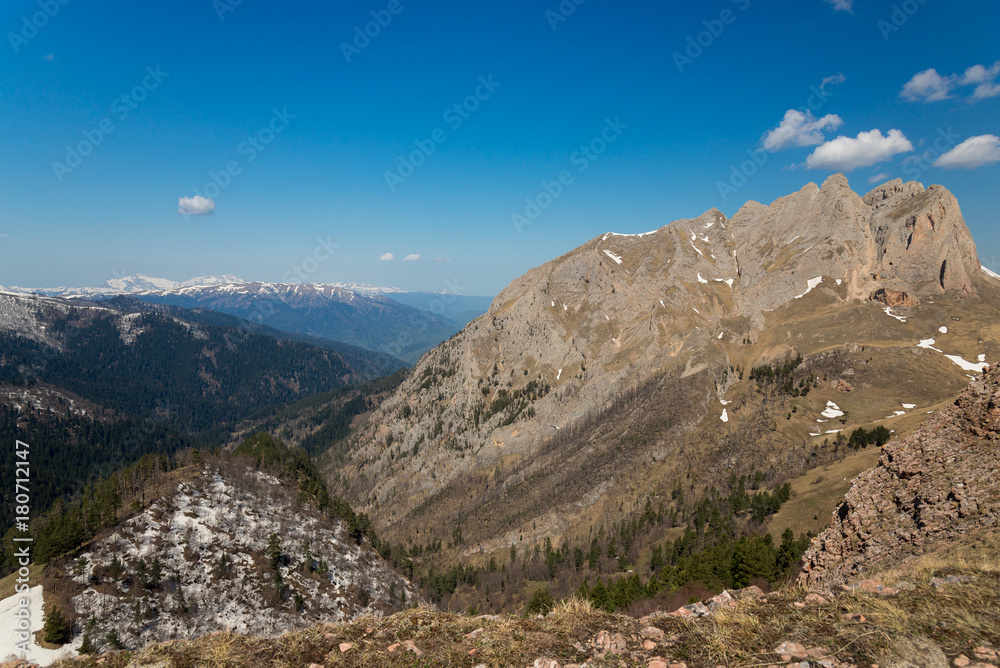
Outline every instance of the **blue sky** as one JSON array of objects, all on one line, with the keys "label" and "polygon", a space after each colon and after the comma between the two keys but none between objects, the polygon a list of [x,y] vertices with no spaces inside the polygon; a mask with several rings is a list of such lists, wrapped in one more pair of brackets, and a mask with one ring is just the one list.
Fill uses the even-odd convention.
[{"label": "blue sky", "polygon": [[430,0],[371,0],[354,3],[182,0],[160,3],[7,0],[0,12],[0,285],[97,285],[117,275],[139,273],[176,279],[226,273],[259,280],[363,281],[409,289],[493,294],[524,272],[606,231],[640,232],[717,207],[730,216],[749,198],[765,203],[844,169],[858,193],[889,177],[943,184],[956,193],[985,264],[1000,265],[1000,65],[1000,9],[994,1],[718,0],[697,3],[611,2],[605,0],[437,2]]}]

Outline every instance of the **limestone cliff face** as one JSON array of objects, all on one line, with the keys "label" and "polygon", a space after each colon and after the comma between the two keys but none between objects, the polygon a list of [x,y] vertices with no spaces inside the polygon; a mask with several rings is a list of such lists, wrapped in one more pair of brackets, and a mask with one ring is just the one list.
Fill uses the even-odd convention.
[{"label": "limestone cliff face", "polygon": [[805,555],[800,580],[806,584],[837,584],[858,576],[871,569],[895,565],[910,556],[921,554],[944,542],[954,540],[977,528],[1000,526],[1000,483],[995,472],[1000,468],[1000,367],[994,366],[983,378],[973,381],[951,407],[933,416],[917,432],[902,440],[885,445],[877,467],[857,478],[834,517],[831,526],[819,535]]},{"label": "limestone cliff face", "polygon": [[[531,458],[557,433],[577,425],[625,391],[658,374],[683,390],[683,408],[666,420],[673,435],[687,433],[710,413],[717,428],[727,392],[737,380],[732,367],[754,364],[758,354],[781,356],[792,349],[786,345],[747,353],[760,337],[782,325],[785,309],[846,308],[878,299],[890,307],[910,307],[946,294],[974,296],[982,277],[975,247],[954,197],[943,187],[891,181],[863,197],[852,192],[844,175],[832,175],[821,187],[812,184],[767,206],[750,201],[729,220],[717,209],[643,234],[605,234],[515,279],[494,301],[489,312],[421,359],[410,378],[357,430],[339,466],[341,491],[372,516],[380,529],[395,525],[450,485],[454,508],[477,504],[463,480],[482,486],[501,478],[512,459]],[[585,498],[602,497],[606,488],[594,487]],[[548,526],[557,530],[561,515],[556,512]]]}]

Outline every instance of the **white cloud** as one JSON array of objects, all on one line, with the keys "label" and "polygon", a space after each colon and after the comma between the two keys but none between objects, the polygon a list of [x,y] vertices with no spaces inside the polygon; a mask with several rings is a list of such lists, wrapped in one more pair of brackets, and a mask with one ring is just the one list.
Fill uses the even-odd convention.
[{"label": "white cloud", "polygon": [[808,110],[804,113],[794,109],[789,109],[778,127],[765,134],[762,141],[765,149],[772,152],[794,147],[808,146],[821,144],[824,140],[823,130],[835,130],[843,124],[842,119],[838,116],[831,114],[818,119]]},{"label": "white cloud", "polygon": [[1000,137],[990,134],[979,136],[971,137],[940,156],[933,164],[948,169],[970,169],[1000,162]]},{"label": "white cloud", "polygon": [[44,60],[49,61],[53,61],[55,58],[54,54],[46,54],[43,58]]},{"label": "white cloud", "polygon": [[441,263],[451,263],[452,259],[447,258],[443,257],[438,257],[434,259],[434,262]]},{"label": "white cloud", "polygon": [[382,261],[391,261],[395,259],[394,253],[388,252],[382,255],[378,258]]},{"label": "white cloud", "polygon": [[869,177],[868,182],[870,184],[885,182],[889,177],[888,173],[883,172],[873,176]]},{"label": "white cloud", "polygon": [[421,255],[419,254],[408,254],[404,259],[404,261],[418,261],[423,259]]},{"label": "white cloud", "polygon": [[210,215],[215,212],[216,205],[213,199],[200,196],[195,196],[190,198],[184,197],[179,198],[179,204],[178,213],[185,215]]},{"label": "white cloud", "polygon": [[967,69],[960,81],[964,85],[968,85],[979,84],[994,81],[1000,73],[1000,61],[988,68],[982,65],[975,65]]},{"label": "white cloud", "polygon": [[939,74],[933,67],[913,76],[904,86],[900,96],[911,102],[920,101],[929,102],[945,100],[951,97],[950,93],[955,81],[953,76],[946,77]]},{"label": "white cloud", "polygon": [[845,11],[853,13],[853,0],[825,0],[828,4],[832,5],[835,10],[841,11]]},{"label": "white cloud", "polygon": [[1000,74],[1000,60],[988,68],[978,64],[968,68],[963,75],[954,74],[945,76],[940,74],[933,68],[921,72],[913,76],[901,92],[901,96],[908,101],[934,102],[952,98],[958,87],[976,86],[969,99],[975,101],[1000,96],[1000,85],[996,82]]},{"label": "white cloud", "polygon": [[992,83],[983,83],[976,87],[971,100],[976,101],[992,97],[1000,96],[1000,84]]},{"label": "white cloud", "polygon": [[846,76],[841,73],[837,73],[839,74],[828,77],[825,77],[822,81],[820,87],[820,91],[824,94],[826,94],[826,87],[829,85],[839,84],[846,81]]},{"label": "white cloud", "polygon": [[856,138],[841,136],[818,147],[806,160],[807,169],[820,169],[834,171],[850,171],[859,167],[865,167],[886,161],[898,154],[913,151],[913,146],[899,129],[890,129],[885,137],[878,128],[871,131],[859,133]]}]

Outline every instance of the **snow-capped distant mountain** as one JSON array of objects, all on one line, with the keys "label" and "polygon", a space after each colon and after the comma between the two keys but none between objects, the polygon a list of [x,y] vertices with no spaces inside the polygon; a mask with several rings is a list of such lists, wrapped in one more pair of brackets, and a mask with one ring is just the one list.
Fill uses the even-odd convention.
[{"label": "snow-capped distant mountain", "polygon": [[243,279],[230,275],[198,277],[183,281],[174,281],[170,279],[151,277],[141,274],[109,279],[100,287],[71,287],[63,286],[52,288],[27,288],[15,286],[1,287],[0,291],[21,294],[39,294],[56,297],[82,297],[86,298],[130,294],[153,290],[169,290],[187,287],[245,283]]},{"label": "snow-capped distant mountain", "polygon": [[134,296],[144,301],[188,308],[204,308],[232,315],[284,331],[317,336],[387,353],[413,363],[422,353],[461,330],[461,325],[430,311],[400,303],[393,298],[405,294],[401,291],[388,295],[378,291],[349,289],[333,284],[306,283],[300,284],[272,283],[259,281],[183,287],[135,292]]},{"label": "snow-capped distant mountain", "polygon": [[422,353],[448,338],[488,309],[491,298],[427,293],[410,293],[395,287],[381,287],[358,282],[316,283],[279,283],[245,280],[231,275],[209,276],[179,281],[137,274],[110,279],[99,287],[63,287],[42,289],[14,287],[0,288],[0,292],[68,298],[97,299],[130,295],[147,302],[190,308],[204,308],[235,316],[291,333],[312,335],[387,353],[409,362],[415,362]]},{"label": "snow-capped distant mountain", "polygon": [[142,274],[112,279],[105,282],[104,287],[126,293],[134,293],[149,290],[166,290],[197,286],[210,286],[228,284],[237,284],[244,283],[244,280],[232,275],[210,276],[197,277],[184,281],[174,281],[167,279],[149,277]]},{"label": "snow-capped distant mountain", "polygon": [[348,290],[370,294],[383,294],[404,293],[407,291],[394,287],[384,287],[374,286],[368,283],[350,282],[337,282],[328,285]]}]

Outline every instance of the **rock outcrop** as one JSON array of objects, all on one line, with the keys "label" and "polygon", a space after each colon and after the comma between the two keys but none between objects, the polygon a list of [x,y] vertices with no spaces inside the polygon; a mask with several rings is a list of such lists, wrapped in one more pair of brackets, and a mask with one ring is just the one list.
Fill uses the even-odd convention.
[{"label": "rock outcrop", "polygon": [[995,474],[1000,467],[1000,367],[994,366],[980,379],[974,380],[949,408],[934,415],[909,437],[885,445],[877,467],[857,478],[827,529],[819,535],[804,556],[800,581],[809,585],[841,583],[871,570],[896,565],[908,557],[924,553],[945,542],[956,540],[975,529],[1000,526],[1000,482]]}]

